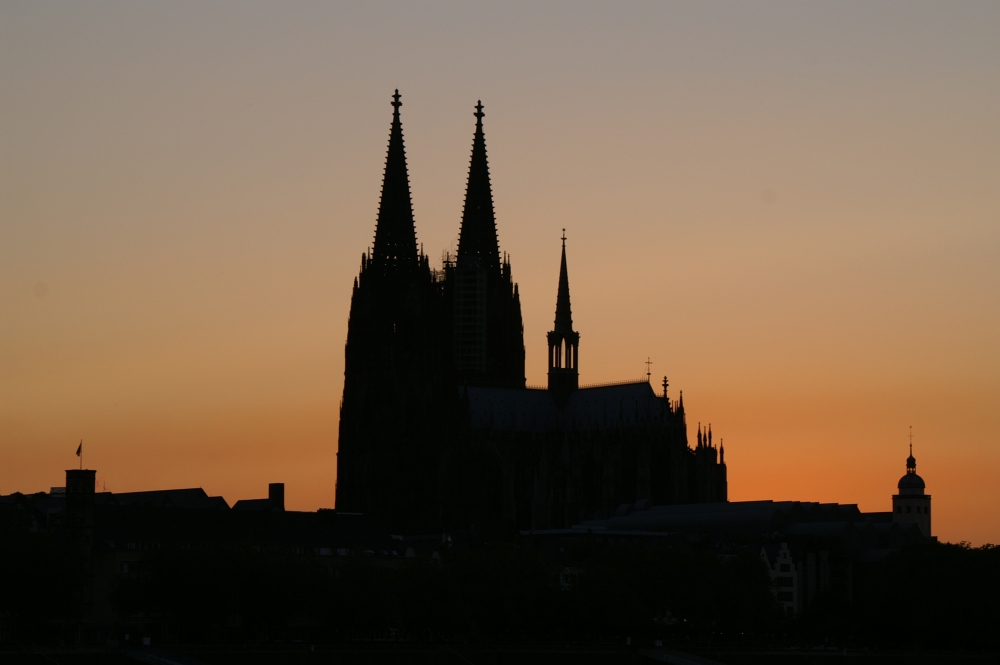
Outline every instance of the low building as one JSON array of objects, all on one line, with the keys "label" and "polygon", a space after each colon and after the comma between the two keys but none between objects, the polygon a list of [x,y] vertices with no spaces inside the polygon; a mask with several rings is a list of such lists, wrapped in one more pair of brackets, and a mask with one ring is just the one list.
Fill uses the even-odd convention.
[{"label": "low building", "polygon": [[676,505],[655,505],[646,500],[620,506],[611,518],[587,520],[566,529],[522,531],[524,535],[540,541],[587,538],[595,538],[616,541],[641,541],[659,545],[684,544],[710,548],[722,555],[742,550],[758,552],[768,568],[776,598],[783,612],[790,616],[801,614],[823,593],[833,593],[848,599],[853,595],[855,568],[879,561],[893,551],[910,544],[930,540],[930,497],[924,494],[924,482],[915,473],[915,461],[911,454],[907,462],[907,474],[899,483],[900,493],[892,497],[893,512],[863,512],[854,504],[767,500]]},{"label": "low building", "polygon": [[394,565],[406,555],[401,546],[377,521],[360,514],[345,514],[323,509],[315,512],[285,511],[283,483],[270,484],[268,498],[239,501],[232,509],[222,497],[208,495],[201,487],[124,493],[95,492],[95,470],[67,470],[65,491],[26,495],[18,493],[0,497],[0,510],[17,511],[33,532],[48,532],[66,547],[79,587],[82,625],[101,631],[113,626],[127,633],[129,625],[150,619],[119,616],[112,596],[120,581],[141,577],[148,568],[151,555],[164,548],[248,550],[311,559],[331,569],[354,557],[375,558],[380,565]]}]

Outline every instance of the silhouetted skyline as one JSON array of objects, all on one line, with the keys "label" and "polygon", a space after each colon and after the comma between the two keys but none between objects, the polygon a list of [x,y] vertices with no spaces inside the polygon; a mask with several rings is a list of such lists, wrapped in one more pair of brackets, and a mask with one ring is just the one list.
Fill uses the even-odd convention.
[{"label": "silhouetted skyline", "polygon": [[885,475],[905,458],[909,424],[923,475],[935,496],[935,530],[944,540],[998,541],[1000,361],[997,136],[1000,16],[993,4],[837,5],[688,5],[451,7],[367,6],[46,6],[5,4],[0,9],[0,71],[6,96],[0,132],[2,311],[0,393],[0,493],[43,490],[61,481],[51,470],[69,468],[81,437],[101,482],[114,491],[199,485],[234,502],[281,475],[293,508],[332,506],[347,313],[360,252],[371,245],[385,148],[385,96],[398,86],[403,93],[417,243],[437,266],[444,251],[457,252],[470,155],[471,104],[484,100],[496,220],[520,288],[527,383],[544,384],[561,229],[567,228],[574,328],[581,332],[581,382],[604,383],[652,373],[685,390],[690,417],[725,432],[731,499],[788,498],[860,503],[864,510],[888,510]]}]

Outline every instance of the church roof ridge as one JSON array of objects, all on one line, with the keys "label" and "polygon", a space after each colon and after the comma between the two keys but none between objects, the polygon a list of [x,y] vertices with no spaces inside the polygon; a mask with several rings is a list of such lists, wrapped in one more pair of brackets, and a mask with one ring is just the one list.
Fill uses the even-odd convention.
[{"label": "church roof ridge", "polygon": [[593,383],[580,386],[577,390],[585,390],[599,388],[620,386],[642,384],[648,384],[648,381],[644,378],[633,380],[624,380],[604,382]]}]

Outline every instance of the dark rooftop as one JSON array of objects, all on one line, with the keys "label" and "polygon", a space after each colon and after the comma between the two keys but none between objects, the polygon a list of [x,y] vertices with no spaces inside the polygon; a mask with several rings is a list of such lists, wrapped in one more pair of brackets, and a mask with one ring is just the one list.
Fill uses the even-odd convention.
[{"label": "dark rooftop", "polygon": [[667,415],[667,405],[661,398],[657,397],[647,380],[614,385],[579,389],[573,392],[564,408],[560,410],[550,392],[546,390],[485,387],[471,387],[463,388],[468,398],[473,429],[487,429],[530,432],[600,430],[653,422],[663,422]]}]

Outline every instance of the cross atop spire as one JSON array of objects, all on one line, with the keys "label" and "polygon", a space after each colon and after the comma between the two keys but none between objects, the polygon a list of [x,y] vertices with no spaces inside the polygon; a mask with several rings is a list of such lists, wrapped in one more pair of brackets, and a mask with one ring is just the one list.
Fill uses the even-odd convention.
[{"label": "cross atop spire", "polygon": [[907,473],[915,473],[916,465],[916,461],[912,453],[912,437],[913,439],[912,430],[912,426],[910,426],[909,441],[909,449],[910,453],[907,459]]}]

